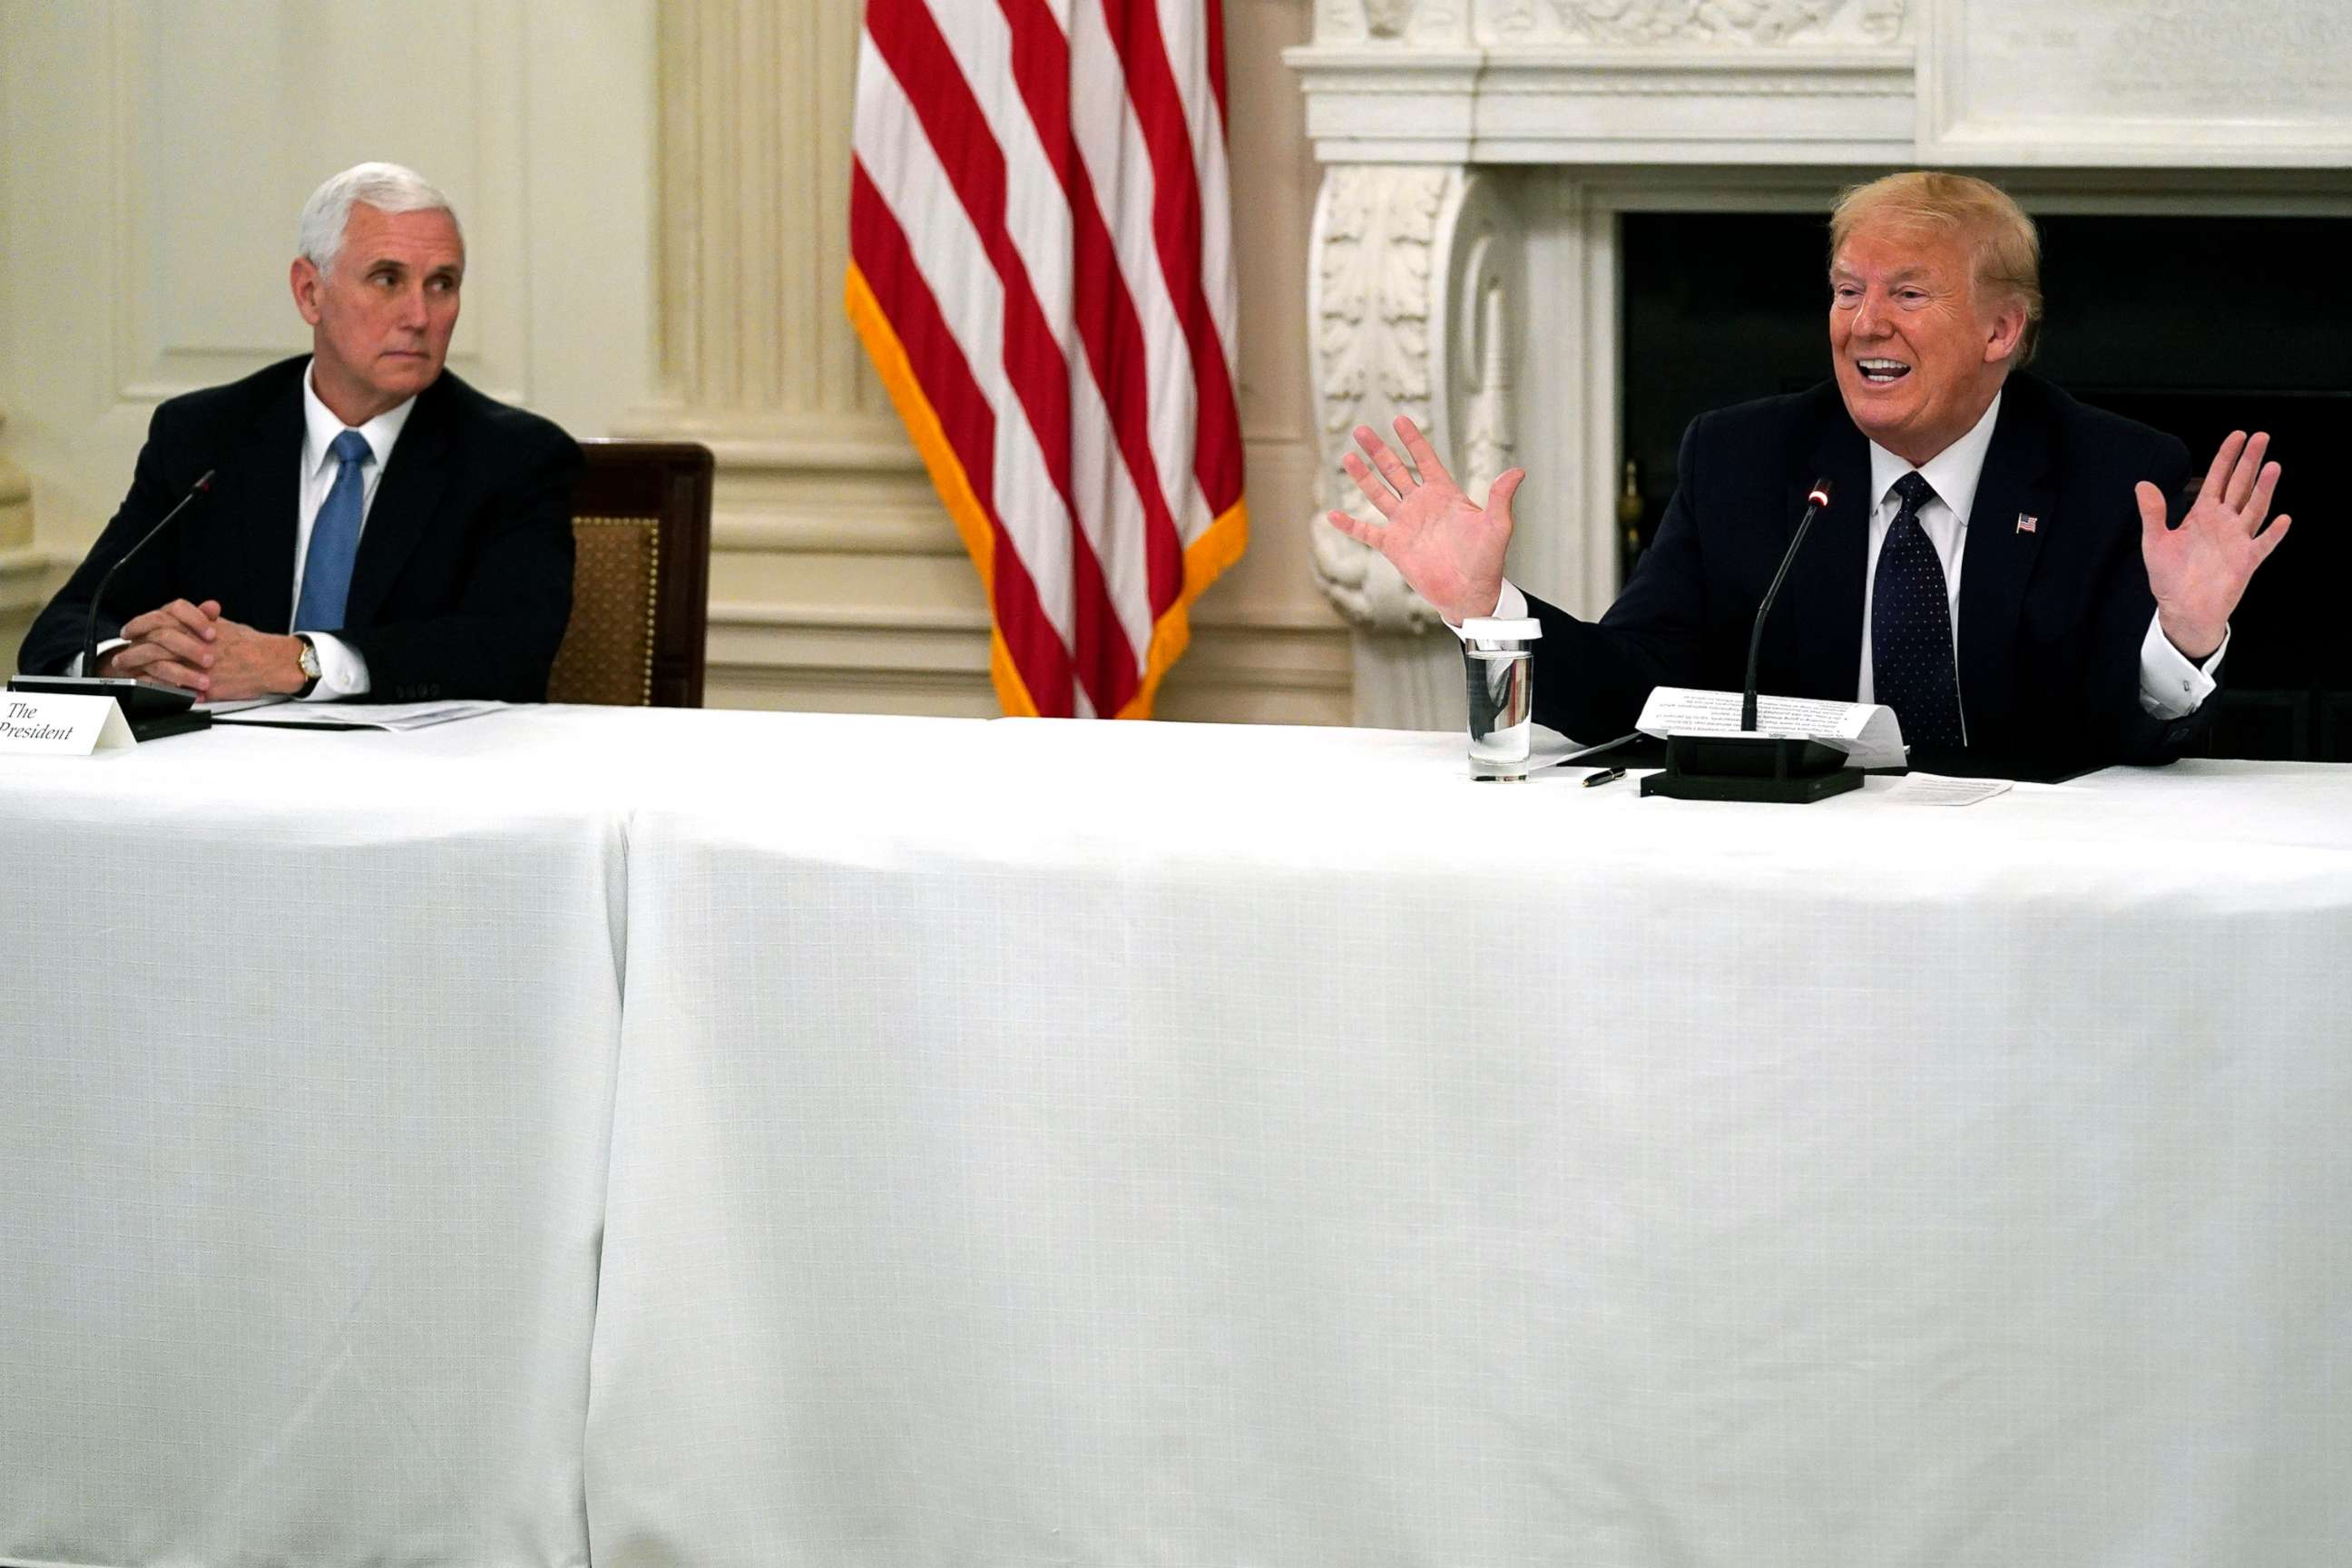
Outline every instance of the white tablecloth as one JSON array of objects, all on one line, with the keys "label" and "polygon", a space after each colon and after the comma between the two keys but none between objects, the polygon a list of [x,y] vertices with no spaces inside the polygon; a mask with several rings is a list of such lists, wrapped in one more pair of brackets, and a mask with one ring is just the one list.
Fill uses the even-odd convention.
[{"label": "white tablecloth", "polygon": [[2352,1559],[2352,1159],[2341,1131],[2352,1105],[2352,771],[2219,763],[2104,775],[1955,811],[1898,805],[1886,785],[1805,809],[1640,801],[1632,784],[1472,784],[1447,736],[546,710],[399,737],[215,733],[86,763],[0,760],[0,938],[18,963],[0,1018],[0,1561],[493,1563],[2270,1563]]},{"label": "white tablecloth", "polygon": [[0,1562],[578,1564],[587,1558],[580,1465],[625,933],[622,818],[533,744],[535,716],[515,714],[408,736],[216,731],[87,760],[0,758],[0,946],[10,961],[0,1014]]},{"label": "white tablecloth", "polygon": [[632,816],[627,1011],[588,1439],[591,1534],[599,1563],[1401,1563],[1640,1564],[2315,1563],[2352,1559],[2352,774],[2317,767],[2205,764],[2104,775],[1957,810],[1898,805],[1886,784],[1814,807],[1691,805],[1553,775],[1519,787],[1470,784],[1447,737],[1008,723],[909,737],[859,766],[699,780],[698,798],[647,799]]}]

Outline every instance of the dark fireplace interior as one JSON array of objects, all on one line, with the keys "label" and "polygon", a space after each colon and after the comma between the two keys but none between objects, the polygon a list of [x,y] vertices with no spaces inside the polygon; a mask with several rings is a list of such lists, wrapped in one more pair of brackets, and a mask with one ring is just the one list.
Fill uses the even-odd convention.
[{"label": "dark fireplace interior", "polygon": [[[2267,429],[2284,470],[2273,508],[2296,519],[2290,538],[2257,575],[2235,617],[2210,755],[2352,762],[2352,609],[2343,599],[2352,571],[2352,521],[2326,494],[2352,432],[2352,219],[2036,215],[2043,237],[2046,323],[2034,370],[2082,398],[2179,436],[2201,469],[2231,428]],[[1816,215],[1633,214],[1622,218],[1624,458],[1633,465],[1633,494],[1622,504],[1626,571],[1664,512],[1682,429],[1701,410],[1814,384],[1827,376],[1825,223]]]}]

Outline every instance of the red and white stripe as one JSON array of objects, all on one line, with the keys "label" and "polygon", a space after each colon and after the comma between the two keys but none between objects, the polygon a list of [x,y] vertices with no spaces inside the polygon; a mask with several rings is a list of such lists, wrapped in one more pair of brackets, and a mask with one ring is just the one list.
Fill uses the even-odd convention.
[{"label": "red and white stripe", "polygon": [[852,185],[849,310],[988,585],[994,625],[992,672],[1007,711],[1068,716],[1147,716],[1160,677],[1184,646],[1189,604],[1240,552],[1247,533],[1233,353],[1235,322],[1224,128],[1221,0],[869,0],[858,67]]}]

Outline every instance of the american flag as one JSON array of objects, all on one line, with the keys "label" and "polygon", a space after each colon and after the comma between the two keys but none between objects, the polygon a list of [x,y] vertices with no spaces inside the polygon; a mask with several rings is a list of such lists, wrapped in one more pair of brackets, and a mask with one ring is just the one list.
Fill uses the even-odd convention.
[{"label": "american flag", "polygon": [[992,677],[1007,713],[1148,718],[1160,679],[1186,646],[1189,604],[1242,552],[1247,531],[1234,365],[1234,322],[1220,0],[869,0],[857,67],[846,308],[983,580],[992,610]]}]

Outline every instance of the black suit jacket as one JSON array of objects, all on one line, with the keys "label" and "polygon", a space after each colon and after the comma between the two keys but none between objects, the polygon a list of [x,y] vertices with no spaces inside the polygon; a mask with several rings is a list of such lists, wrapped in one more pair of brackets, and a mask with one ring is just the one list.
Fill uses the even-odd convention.
[{"label": "black suit jacket", "polygon": [[[1629,731],[1654,686],[1740,689],[1754,616],[1819,477],[1835,489],[1792,565],[1759,650],[1759,688],[1768,694],[1853,701],[1859,675],[1870,497],[1868,447],[1832,384],[1699,416],[1681,446],[1677,488],[1654,539],[1622,595],[1596,625],[1531,600],[1545,634],[1536,646],[1535,714],[1539,722],[1588,740]],[[1969,770],[2045,777],[2115,762],[2158,763],[2179,757],[2210,721],[2210,705],[2171,723],[2148,718],[2139,706],[2139,649],[2155,609],[2143,563],[2134,484],[2145,479],[2179,496],[2190,458],[2179,439],[2084,405],[2033,375],[2010,376],[1966,531],[1956,637],[1968,753],[1948,763]]]},{"label": "black suit jacket", "polygon": [[[551,666],[569,618],[573,563],[570,491],[583,461],[576,444],[549,420],[488,399],[446,371],[420,395],[382,475],[361,536],[342,628],[330,628],[365,658],[374,702],[458,697],[542,701]],[[176,599],[219,601],[225,616],[274,634],[290,629],[306,355],[277,363],[241,381],[171,399],[156,408],[128,496],[83,563],[32,626],[18,659],[26,673],[58,673],[81,650],[85,618],[99,579],[210,468],[215,485],[115,577],[98,618],[100,639],[117,636],[122,621]]]}]

